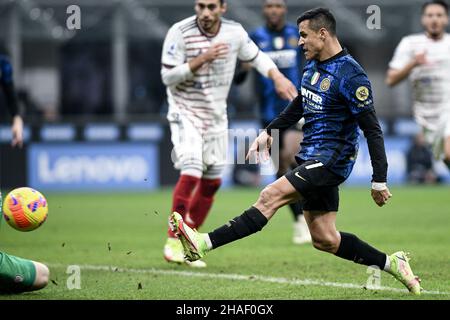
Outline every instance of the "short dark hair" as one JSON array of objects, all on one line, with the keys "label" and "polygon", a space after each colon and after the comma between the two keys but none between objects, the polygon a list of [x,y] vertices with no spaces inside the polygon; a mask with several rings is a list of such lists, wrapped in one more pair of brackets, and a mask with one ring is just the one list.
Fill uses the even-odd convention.
[{"label": "short dark hair", "polygon": [[422,6],[422,15],[425,11],[426,9],[429,5],[435,5],[433,4],[440,5],[444,8],[447,15],[448,15],[449,11],[449,7],[447,3],[445,1],[441,0],[433,0],[425,2]]},{"label": "short dark hair", "polygon": [[317,31],[321,28],[325,28],[331,35],[336,35],[336,21],[329,9],[320,7],[306,11],[302,15],[297,18],[297,25],[306,20],[310,20],[310,28],[315,31]]}]

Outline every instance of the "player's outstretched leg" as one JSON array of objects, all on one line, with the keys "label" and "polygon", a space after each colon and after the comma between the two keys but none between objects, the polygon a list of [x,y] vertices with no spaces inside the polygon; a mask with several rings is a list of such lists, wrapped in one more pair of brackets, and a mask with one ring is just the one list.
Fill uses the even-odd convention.
[{"label": "player's outstretched leg", "polygon": [[389,256],[388,257],[389,265],[386,271],[392,275],[399,281],[405,285],[412,294],[420,295],[421,291],[420,282],[421,281],[419,277],[414,275],[412,270],[409,264],[410,259],[408,254],[402,251],[398,251]]},{"label": "player's outstretched leg", "polygon": [[353,234],[345,232],[338,232],[335,227],[336,212],[314,211],[305,211],[305,215],[311,232],[314,247],[319,250],[331,253],[341,258],[353,261],[356,263],[370,266],[374,266],[391,274],[399,281],[408,288],[409,291],[414,294],[420,294],[420,279],[414,275],[409,264],[407,255],[403,252],[399,251],[389,256],[366,243]]},{"label": "player's outstretched leg", "polygon": [[287,204],[300,199],[300,195],[298,193],[286,178],[282,177],[262,190],[256,203],[241,215],[232,219],[226,224],[209,233],[200,233],[188,226],[185,222],[180,214],[176,212],[172,213],[170,220],[172,229],[179,237],[183,245],[187,260],[194,261],[200,259],[209,251],[239,239],[243,238],[259,231],[263,228],[279,208]]},{"label": "player's outstretched leg", "polygon": [[[297,167],[297,163],[295,161],[295,156],[298,152],[300,143],[302,139],[302,133],[297,130],[287,130],[280,136],[280,150],[279,165],[277,173],[277,179],[285,175],[288,171]],[[303,206],[301,201],[296,201],[289,204],[289,207],[294,219],[293,228],[293,235],[292,239],[293,243],[299,245],[307,243],[311,243],[311,236],[305,219],[303,215]]]}]

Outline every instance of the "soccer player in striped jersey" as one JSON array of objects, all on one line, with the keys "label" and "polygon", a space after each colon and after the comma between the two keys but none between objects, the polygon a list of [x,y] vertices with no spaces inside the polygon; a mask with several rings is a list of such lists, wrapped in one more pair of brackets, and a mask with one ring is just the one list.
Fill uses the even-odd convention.
[{"label": "soccer player in striped jersey", "polygon": [[304,213],[312,238],[313,245],[317,249],[356,263],[368,266],[374,266],[391,274],[414,294],[421,294],[420,281],[412,272],[407,254],[401,251],[396,252],[390,255],[378,250],[351,233],[336,230],[336,221],[339,204],[339,185],[347,179],[351,172],[357,156],[359,136],[359,127],[366,137],[373,170],[371,195],[375,203],[380,207],[386,204],[391,195],[387,185],[387,163],[383,135],[375,111],[370,81],[362,67],[355,60],[340,44],[336,34],[336,20],[328,9],[318,8],[303,13],[297,20],[300,34],[299,43],[308,61],[304,69],[299,96],[290,103],[283,112],[268,125],[251,146],[249,156],[257,152],[262,145],[267,153],[272,141],[271,135],[274,129],[284,130],[304,116],[305,122],[303,127],[304,135],[301,151],[297,156],[298,166],[262,190],[256,202],[248,209],[222,226],[209,233],[200,233],[190,228],[179,214],[174,212],[171,217],[171,225],[180,238],[189,260],[199,259],[212,250],[260,231],[280,208],[294,201],[303,200]]},{"label": "soccer player in striped jersey", "polygon": [[408,77],[412,85],[413,95],[413,111],[416,121],[421,127],[427,142],[431,147],[436,158],[444,161],[450,170],[450,34],[445,32],[449,22],[448,6],[444,1],[434,0],[425,3],[422,8],[422,22],[425,32],[411,35],[404,37],[399,44],[389,65],[389,69],[387,73],[386,82],[389,86],[394,86]]},{"label": "soccer player in striped jersey", "polygon": [[[196,14],[173,25],[168,32],[163,45],[161,74],[163,82],[167,88],[167,95],[169,108],[167,118],[170,124],[172,142],[174,146],[173,158],[175,167],[182,172],[174,189],[172,211],[180,212],[191,227],[197,228],[202,225],[213,203],[214,196],[221,184],[221,174],[226,162],[227,152],[228,126],[226,101],[233,78],[237,59],[251,63],[260,73],[274,82],[277,93],[285,99],[292,100],[297,96],[297,89],[278,69],[271,59],[257,47],[240,24],[222,17],[228,7],[224,0],[195,0]],[[169,228],[167,241],[164,247],[164,257],[168,262],[185,263],[184,252],[181,244],[174,233]],[[205,262],[201,261],[192,266],[205,267]]]},{"label": "soccer player in striped jersey", "polygon": [[[41,263],[17,257],[0,251],[0,293],[17,293],[42,289],[47,285],[49,278],[49,271],[47,266]],[[2,87],[6,102],[6,105],[13,119],[12,130],[12,147],[17,146],[22,147],[23,141],[23,120],[19,113],[14,88],[12,67],[7,57],[0,54],[0,86]],[[0,191],[0,223],[3,215],[1,214],[2,206],[2,197]]]}]

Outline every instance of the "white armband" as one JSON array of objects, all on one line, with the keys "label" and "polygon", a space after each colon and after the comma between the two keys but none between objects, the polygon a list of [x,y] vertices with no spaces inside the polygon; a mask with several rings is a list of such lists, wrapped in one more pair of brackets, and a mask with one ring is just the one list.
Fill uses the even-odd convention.
[{"label": "white armband", "polygon": [[259,73],[264,76],[268,78],[269,76],[269,71],[274,68],[276,69],[277,67],[270,57],[267,54],[260,50],[257,55],[255,59],[251,62],[251,65],[256,68]]},{"label": "white armband", "polygon": [[163,83],[167,86],[172,86],[185,81],[189,79],[193,78],[194,75],[191,70],[189,66],[189,63],[185,62],[187,63],[182,64],[170,69],[165,67],[162,68],[161,73]]},{"label": "white armband", "polygon": [[372,182],[372,189],[378,191],[382,191],[387,189],[387,183],[383,182],[384,183]]}]

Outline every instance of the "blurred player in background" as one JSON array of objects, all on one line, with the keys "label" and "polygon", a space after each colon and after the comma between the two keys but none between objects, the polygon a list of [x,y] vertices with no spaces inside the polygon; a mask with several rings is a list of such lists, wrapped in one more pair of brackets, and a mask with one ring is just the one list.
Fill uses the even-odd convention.
[{"label": "blurred player in background", "polygon": [[304,69],[301,85],[301,94],[289,104],[285,110],[267,126],[251,146],[249,155],[256,153],[262,145],[267,153],[272,141],[271,131],[275,129],[284,130],[304,117],[306,122],[303,127],[304,135],[301,152],[297,157],[298,164],[296,168],[263,189],[256,203],[241,215],[236,217],[221,227],[209,233],[198,233],[183,222],[183,218],[176,212],[172,213],[171,225],[179,235],[189,259],[194,260],[201,258],[209,251],[257,232],[262,229],[279,209],[290,202],[304,200],[304,214],[310,230],[314,247],[335,256],[369,266],[375,266],[390,273],[414,294],[420,294],[419,278],[415,277],[409,265],[407,255],[401,251],[388,256],[350,233],[336,231],[336,220],[339,203],[339,185],[345,181],[352,171],[357,156],[359,135],[358,126],[363,131],[367,141],[373,172],[371,194],[374,201],[380,207],[386,204],[391,195],[387,186],[387,163],[383,135],[375,112],[370,81],[362,68],[346,50],[342,48],[336,35],[336,20],[328,9],[318,8],[303,13],[297,20],[300,33],[299,44],[302,48],[308,61]]},{"label": "blurred player in background", "polygon": [[[17,257],[0,252],[0,293],[15,293],[38,290],[43,288],[47,285],[49,277],[49,271],[46,265],[41,263]],[[11,130],[12,132],[12,146],[22,147],[23,143],[23,122],[22,118],[19,114],[16,96],[13,81],[13,76],[12,67],[7,57],[0,54],[0,82],[5,98],[7,107],[13,119]],[[2,209],[2,197],[0,191],[0,223],[3,216],[1,213]]]},{"label": "blurred player in background", "polygon": [[422,6],[422,22],[425,32],[404,37],[399,44],[389,65],[386,82],[390,86],[394,86],[408,77],[412,83],[413,93],[413,112],[417,123],[421,126],[426,139],[432,148],[434,156],[438,159],[442,159],[450,170],[450,34],[444,32],[449,23],[448,6],[444,1],[429,1]]},{"label": "blurred player in background", "polygon": [[[262,75],[271,79],[277,91],[284,99],[291,100],[297,96],[297,89],[278,69],[271,59],[258,48],[239,23],[222,18],[228,7],[224,0],[196,0],[195,5],[196,14],[173,25],[168,32],[163,46],[161,75],[167,90],[169,108],[168,115],[174,149],[174,167],[182,171],[174,190],[172,210],[180,213],[192,228],[197,228],[202,225],[212,205],[214,195],[221,185],[221,175],[226,163],[227,155],[228,126],[226,101],[235,70],[237,59],[251,63]],[[164,247],[164,257],[168,262],[185,263],[183,247],[173,232],[169,228],[167,241]],[[191,266],[201,267],[207,266],[202,260]]]},{"label": "blurred player in background", "polygon": [[[263,14],[266,22],[265,26],[262,26],[250,34],[251,39],[257,44],[260,49],[269,55],[283,74],[298,87],[300,83],[301,54],[298,47],[298,30],[296,26],[286,23],[286,18],[287,8],[285,0],[265,0],[263,6]],[[289,101],[280,97],[276,91],[273,82],[261,75],[257,75],[257,92],[259,96],[260,112],[263,129],[288,105]],[[296,167],[295,156],[298,152],[300,143],[302,138],[301,125],[298,123],[289,129],[284,131],[282,136],[280,136],[280,154],[279,165],[277,173],[277,178],[281,177],[291,169]],[[294,226],[293,243],[300,244],[311,242],[311,237],[303,214],[301,202],[295,202],[288,205],[294,217]],[[240,76],[236,78],[239,82],[244,80],[247,73],[250,68],[249,64],[240,63],[241,70],[238,74]]]}]

